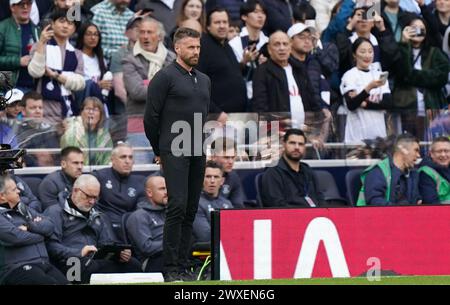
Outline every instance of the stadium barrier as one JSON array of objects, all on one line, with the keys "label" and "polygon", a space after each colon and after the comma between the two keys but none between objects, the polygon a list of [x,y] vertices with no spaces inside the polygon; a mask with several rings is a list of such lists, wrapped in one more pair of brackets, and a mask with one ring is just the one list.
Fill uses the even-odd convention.
[{"label": "stadium barrier", "polygon": [[343,277],[352,277],[382,275],[450,275],[450,206],[413,206],[379,207],[295,209],[222,210],[213,212],[212,234],[213,256],[212,278],[226,280]]}]

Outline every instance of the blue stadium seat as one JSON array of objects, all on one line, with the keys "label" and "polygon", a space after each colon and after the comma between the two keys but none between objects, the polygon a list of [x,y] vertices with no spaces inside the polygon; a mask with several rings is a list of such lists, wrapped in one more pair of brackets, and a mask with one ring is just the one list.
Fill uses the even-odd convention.
[{"label": "blue stadium seat", "polygon": [[363,169],[353,169],[349,171],[348,171],[345,177],[346,188],[347,190],[347,195],[351,205],[356,206],[357,199],[362,185],[361,181],[360,176],[363,171]]},{"label": "blue stadium seat", "polygon": [[264,173],[263,171],[262,173],[258,173],[255,178],[256,199],[256,207],[263,207],[261,195],[262,181],[262,176]]},{"label": "blue stadium seat", "polygon": [[39,191],[38,191],[40,183],[41,183],[42,179],[38,177],[32,177],[24,176],[20,176],[20,177],[29,187],[34,195],[39,199]]},{"label": "blue stadium seat", "polygon": [[325,200],[329,206],[348,206],[348,201],[340,195],[336,182],[331,173],[325,170],[313,170],[316,185],[319,191],[323,193]]}]

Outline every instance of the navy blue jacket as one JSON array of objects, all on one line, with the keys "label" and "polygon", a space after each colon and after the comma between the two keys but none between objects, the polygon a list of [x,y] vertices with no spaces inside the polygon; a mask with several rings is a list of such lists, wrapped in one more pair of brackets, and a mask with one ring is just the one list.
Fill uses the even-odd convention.
[{"label": "navy blue jacket", "polygon": [[152,204],[148,201],[139,202],[138,206],[141,207],[131,214],[127,220],[126,227],[128,237],[135,250],[136,257],[142,262],[149,257],[162,252],[163,248],[162,244],[163,242],[163,233],[166,215],[166,208],[162,206]]},{"label": "navy blue jacket", "polygon": [[[440,203],[439,198],[437,191],[436,184],[432,178],[424,172],[420,172],[419,177],[419,191],[422,197],[424,204],[436,204]],[[450,168],[441,166],[433,162],[430,157],[425,157],[420,164],[419,167],[425,166],[429,166],[435,170],[444,178],[450,183]]]},{"label": "navy blue jacket", "polygon": [[33,193],[27,183],[19,177],[15,175],[12,175],[13,180],[16,182],[17,187],[20,191],[20,198],[21,202],[33,209],[37,212],[39,213],[43,212],[42,207],[42,205],[38,198]]},{"label": "navy blue jacket", "polygon": [[262,180],[261,197],[263,206],[268,207],[310,207],[310,206],[305,198],[307,196],[312,199],[316,206],[320,206],[325,203],[324,196],[319,190],[314,179],[313,171],[306,163],[300,162],[300,172],[295,172],[282,157],[279,161],[277,166],[273,167],[267,169],[262,176]]},{"label": "navy blue jacket", "polygon": [[[38,263],[49,263],[48,255],[44,240],[52,234],[53,230],[53,224],[49,219],[39,214],[22,203],[19,203],[16,207],[12,209],[6,204],[0,205],[0,282],[13,270],[27,264]],[[37,223],[32,220],[38,216],[43,219]],[[28,228],[26,232],[17,227],[24,225]]]},{"label": "navy blue jacket", "polygon": [[365,197],[367,205],[375,205],[380,206],[389,205],[393,205],[416,204],[421,199],[418,190],[418,175],[417,171],[413,170],[408,173],[404,173],[394,165],[390,157],[390,165],[392,178],[391,179],[391,192],[390,196],[391,200],[387,203],[386,198],[386,193],[387,189],[386,180],[381,170],[378,166],[372,169],[367,175],[365,181]]},{"label": "navy blue jacket", "polygon": [[117,242],[114,236],[111,225],[105,216],[93,209],[90,211],[88,219],[78,211],[71,207],[63,193],[59,194],[59,204],[53,205],[48,208],[45,213],[51,220],[54,224],[54,229],[50,238],[47,242],[47,248],[52,261],[58,264],[64,264],[67,259],[71,257],[81,257],[81,251],[84,246],[89,245],[93,245],[98,248],[106,244]]},{"label": "navy blue jacket", "polygon": [[117,172],[111,168],[106,168],[94,172],[94,174],[100,182],[101,187],[100,198],[97,206],[98,210],[106,214],[110,220],[114,225],[121,224],[123,214],[135,211],[137,207],[137,203],[145,199],[144,182],[141,176],[137,176],[132,174],[128,176],[122,176]]},{"label": "navy blue jacket", "polygon": [[196,242],[211,242],[211,212],[218,209],[228,209],[233,208],[232,203],[228,200],[219,195],[216,199],[210,196],[203,192],[200,197],[199,204],[196,216],[193,225],[193,232],[194,238]]},{"label": "navy blue jacket", "polygon": [[238,208],[244,208],[244,202],[246,199],[246,195],[245,195],[243,186],[239,176],[234,170],[229,173],[224,174],[225,181],[220,190],[220,195],[226,199],[232,202],[233,207]]},{"label": "navy blue jacket", "polygon": [[67,175],[61,170],[58,170],[54,172],[47,175],[42,181],[39,187],[39,196],[42,203],[42,207],[44,211],[49,207],[59,203],[58,196],[61,192],[66,192],[70,193],[72,190],[74,179]]}]

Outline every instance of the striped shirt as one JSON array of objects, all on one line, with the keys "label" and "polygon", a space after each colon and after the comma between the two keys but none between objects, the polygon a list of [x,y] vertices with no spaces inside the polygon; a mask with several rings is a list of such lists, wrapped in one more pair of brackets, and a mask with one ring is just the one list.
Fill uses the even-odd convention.
[{"label": "striped shirt", "polygon": [[102,37],[102,47],[106,58],[110,60],[113,53],[121,46],[128,43],[128,38],[125,36],[126,24],[135,14],[128,8],[123,12],[119,12],[110,0],[104,0],[90,9],[94,13],[93,22],[99,27]]}]

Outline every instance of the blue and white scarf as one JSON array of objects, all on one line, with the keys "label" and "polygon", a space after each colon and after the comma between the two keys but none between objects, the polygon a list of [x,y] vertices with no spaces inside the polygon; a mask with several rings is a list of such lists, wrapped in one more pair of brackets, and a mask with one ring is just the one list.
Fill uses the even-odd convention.
[{"label": "blue and white scarf", "polygon": [[[73,75],[77,67],[78,63],[74,48],[68,41],[66,44],[64,63],[62,61],[62,57],[61,50],[57,43],[54,39],[51,39],[46,46],[46,66],[51,69],[60,73],[65,76],[69,76]],[[59,82],[44,75],[42,79],[42,94],[44,99],[57,101],[61,102],[62,108],[62,117],[69,117],[73,115],[73,112],[71,108],[71,104],[73,101],[72,92],[59,83]]]}]

